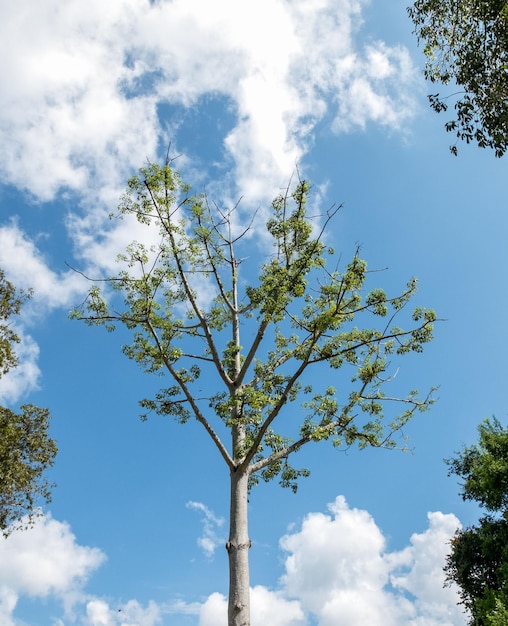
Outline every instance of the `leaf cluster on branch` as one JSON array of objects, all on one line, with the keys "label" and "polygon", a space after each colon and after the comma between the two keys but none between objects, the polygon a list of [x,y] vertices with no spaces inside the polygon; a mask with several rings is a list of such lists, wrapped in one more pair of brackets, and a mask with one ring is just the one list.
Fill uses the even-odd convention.
[{"label": "leaf cluster on branch", "polygon": [[[418,40],[423,43],[426,57],[425,76],[432,82],[446,85],[455,83],[457,90],[452,94],[443,96],[438,93],[429,96],[431,107],[437,112],[448,111],[450,99],[454,103],[455,117],[445,124],[446,131],[455,133],[458,139],[469,142],[476,142],[478,146],[492,148],[500,158],[508,149],[508,3],[504,0],[418,0],[407,10],[413,22]],[[457,145],[453,144],[450,150],[457,155]]]}]

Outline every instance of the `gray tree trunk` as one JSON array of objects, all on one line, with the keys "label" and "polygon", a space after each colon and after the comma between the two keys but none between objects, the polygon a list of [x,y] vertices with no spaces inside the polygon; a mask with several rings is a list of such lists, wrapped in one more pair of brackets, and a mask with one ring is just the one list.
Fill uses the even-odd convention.
[{"label": "gray tree trunk", "polygon": [[230,522],[230,530],[229,539],[226,545],[229,559],[229,593],[228,616],[228,626],[250,626],[249,557],[249,549],[251,544],[248,534],[248,476],[246,472],[239,473],[238,470],[231,473]]}]

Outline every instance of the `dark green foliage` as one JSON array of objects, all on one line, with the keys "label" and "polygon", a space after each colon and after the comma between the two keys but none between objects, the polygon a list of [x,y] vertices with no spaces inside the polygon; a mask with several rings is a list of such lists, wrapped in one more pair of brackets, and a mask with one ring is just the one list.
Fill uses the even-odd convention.
[{"label": "dark green foliage", "polygon": [[[455,84],[459,87],[446,97],[438,93],[429,96],[430,103],[435,112],[448,111],[450,98],[454,102],[455,118],[445,124],[446,131],[455,133],[458,139],[476,143],[481,147],[493,148],[497,157],[503,156],[508,146],[508,3],[502,0],[418,0],[407,10],[413,22],[418,39],[423,42],[426,58],[425,76],[434,83]],[[457,148],[455,144],[450,149],[457,154]]]},{"label": "dark green foliage", "polygon": [[37,506],[42,501],[47,503],[51,500],[50,485],[43,475],[46,469],[53,465],[57,449],[55,442],[48,435],[50,411],[30,405],[22,405],[20,414],[0,406],[0,530],[6,535],[15,527],[19,527],[22,517],[29,516],[23,520],[28,525],[37,513]]},{"label": "dark green foliage", "polygon": [[23,301],[31,295],[29,294],[17,293],[13,284],[5,278],[5,273],[0,268],[0,376],[6,374],[11,368],[16,366],[17,360],[13,345],[19,342],[19,338],[12,328],[12,324],[11,319],[13,315],[18,315],[20,311]]},{"label": "dark green foliage", "polygon": [[479,524],[458,532],[452,541],[452,551],[448,558],[445,570],[449,582],[453,581],[459,585],[462,603],[470,610],[472,626],[506,624],[500,619],[508,613],[508,432],[496,419],[486,420],[479,425],[480,440],[477,444],[465,448],[456,456],[448,460],[449,472],[462,478],[462,499],[476,501],[490,513],[480,519]]},{"label": "dark green foliage", "polygon": [[449,471],[464,480],[462,488],[462,497],[466,500],[474,500],[491,512],[503,512],[508,510],[508,432],[496,418],[486,420],[480,424],[478,428],[480,439],[478,444],[464,448],[460,455],[448,460]]},{"label": "dark green foliage", "polygon": [[[133,340],[123,351],[149,373],[168,374],[173,384],[141,403],[145,411],[174,416],[182,423],[193,417],[205,427],[231,471],[248,473],[250,484],[278,477],[282,485],[296,490],[297,479],[309,470],[292,468],[287,458],[307,443],[330,439],[336,445],[395,446],[394,435],[416,411],[424,411],[432,402],[429,395],[420,400],[413,390],[404,398],[386,397],[382,389],[391,360],[411,352],[419,352],[432,337],[435,312],[418,307],[405,318],[411,328],[405,331],[394,324],[394,317],[401,315],[416,291],[416,280],[411,280],[401,294],[391,298],[381,289],[365,290],[368,268],[357,252],[344,268],[328,270],[334,251],[325,246],[322,233],[337,210],[324,216],[320,231],[307,215],[306,203],[311,188],[305,180],[276,198],[266,227],[274,250],[260,267],[256,280],[243,261],[252,256],[253,241],[248,238],[249,225],[242,232],[234,209],[228,212],[209,205],[206,196],[192,196],[168,161],[164,166],[149,164],[130,180],[119,208],[121,215],[145,225],[159,242],[150,249],[135,241],[119,259],[125,268],[107,280],[105,293],[94,284],[84,305],[71,315],[93,325],[105,325],[109,330],[119,323],[132,330]],[[349,369],[350,390],[324,385],[326,391],[301,386],[305,371],[325,367]],[[402,412],[385,423],[382,408],[396,401],[403,404]],[[284,435],[273,429],[281,413],[286,414]],[[230,431],[231,448],[220,438],[225,426]],[[294,403],[304,394],[303,414]]]},{"label": "dark green foliage", "polygon": [[[51,486],[44,477],[45,470],[53,465],[57,449],[55,442],[48,436],[49,422],[49,411],[29,404],[21,406],[21,413],[16,413],[7,408],[0,407],[0,530],[5,536],[17,527],[29,525],[38,512],[37,506],[42,502],[49,502]],[[13,329],[11,318],[19,313],[23,302],[30,294],[19,293],[11,283],[5,279],[5,274],[0,269],[0,377],[18,364],[13,345],[19,342],[19,337]]]}]

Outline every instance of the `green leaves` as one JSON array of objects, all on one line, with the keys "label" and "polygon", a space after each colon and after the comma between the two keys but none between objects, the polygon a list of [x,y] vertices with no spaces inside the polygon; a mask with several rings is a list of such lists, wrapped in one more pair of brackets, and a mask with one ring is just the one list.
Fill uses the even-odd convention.
[{"label": "green leaves", "polygon": [[266,320],[276,324],[285,318],[285,309],[293,299],[303,297],[306,291],[307,278],[312,269],[324,266],[324,260],[322,254],[324,247],[319,238],[312,238],[312,225],[307,218],[305,210],[310,187],[307,181],[300,181],[292,194],[282,194],[275,199],[272,204],[274,216],[267,221],[267,229],[274,239],[275,258],[262,266],[258,287],[247,286],[246,294],[250,301],[251,307],[259,310],[260,319],[264,316]]},{"label": "green leaves", "polygon": [[449,468],[449,475],[454,474],[460,477],[463,482],[462,493],[463,500],[474,500],[478,502],[488,510],[493,512],[499,511],[508,513],[508,432],[496,418],[484,420],[478,427],[479,437],[479,442],[473,446],[465,447],[460,454],[446,461]]},{"label": "green leaves", "polygon": [[452,542],[452,549],[445,568],[448,581],[459,584],[462,601],[472,614],[471,624],[501,624],[508,613],[508,432],[496,418],[484,420],[478,427],[479,441],[475,445],[464,447],[462,451],[446,461],[449,468],[449,475],[456,475],[462,480],[461,493],[464,500],[473,500],[486,508],[489,514],[481,518],[478,524],[457,532]]},{"label": "green leaves", "polygon": [[49,422],[49,411],[29,404],[21,406],[21,412],[17,413],[0,406],[0,530],[6,535],[15,527],[19,527],[20,519],[27,514],[29,523],[38,513],[36,506],[43,502],[48,503],[51,499],[51,486],[43,475],[46,469],[53,465],[57,450],[56,442],[48,436]]},{"label": "green leaves", "polygon": [[10,320],[13,315],[18,315],[24,301],[30,297],[31,293],[17,292],[14,285],[5,278],[5,273],[0,268],[0,377],[5,374],[13,367],[17,366],[17,359],[12,344],[19,343],[20,339],[16,333],[12,328]]},{"label": "green leaves", "polygon": [[[467,143],[476,142],[478,146],[492,148],[498,158],[508,149],[508,5],[502,0],[489,0],[478,2],[467,0],[417,0],[408,10],[415,27],[415,33],[424,46],[424,52],[427,58],[424,74],[428,80],[446,85],[453,81],[461,88],[450,95],[442,97],[438,94],[429,95],[430,106],[437,112],[447,111],[448,107],[447,99],[456,97],[454,105],[456,118],[446,123],[445,128]],[[452,153],[457,154],[457,145],[451,145]]]},{"label": "green leaves", "polygon": [[[26,527],[38,513],[37,506],[50,501],[52,485],[44,477],[45,470],[52,466],[57,452],[56,442],[48,436],[50,412],[30,404],[21,405],[21,413],[0,406],[0,530],[5,536],[15,528]],[[26,293],[17,291],[12,283],[6,280],[4,272],[0,269],[0,377],[18,364],[13,345],[21,340],[11,327],[11,317],[20,313],[23,302],[30,297],[30,292]],[[26,515],[24,526],[20,520]]]}]

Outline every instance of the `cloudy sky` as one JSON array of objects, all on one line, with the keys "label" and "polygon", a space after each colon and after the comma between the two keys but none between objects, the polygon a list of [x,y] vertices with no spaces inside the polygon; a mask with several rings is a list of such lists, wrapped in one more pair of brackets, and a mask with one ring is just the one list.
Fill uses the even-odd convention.
[{"label": "cloudy sky", "polygon": [[457,527],[472,523],[479,512],[461,502],[455,480],[447,477],[443,459],[475,439],[477,422],[493,414],[505,422],[506,282],[504,267],[507,229],[506,162],[471,146],[459,146],[459,158],[451,157],[443,119],[428,110],[422,63],[403,1],[357,0],[166,0],[4,1],[0,5],[0,266],[19,288],[33,288],[35,294],[18,321],[20,366],[0,382],[1,402],[13,408],[25,401],[49,407],[60,452],[51,477],[57,484],[52,503],[34,528],[0,541],[0,622],[6,626],[223,626],[226,612],[228,475],[197,424],[180,425],[157,417],[141,424],[137,401],[158,387],[121,354],[122,333],[108,334],[68,319],[68,311],[83,300],[88,284],[70,265],[97,276],[116,269],[115,257],[139,234],[130,222],[109,221],[128,178],[148,160],[163,159],[169,144],[183,179],[224,206],[238,201],[245,217],[258,211],[253,236],[260,238],[271,200],[297,170],[313,183],[314,207],[344,204],[327,237],[345,259],[359,246],[370,267],[379,270],[379,285],[397,294],[413,275],[419,278],[418,304],[435,308],[442,321],[424,354],[406,360],[396,379],[405,389],[439,387],[437,404],[406,427],[410,451],[335,451],[325,444],[301,453],[311,472],[295,496],[273,484],[259,486],[250,501],[252,626],[358,626],[460,626],[466,623],[453,588],[442,588],[447,543]]}]

